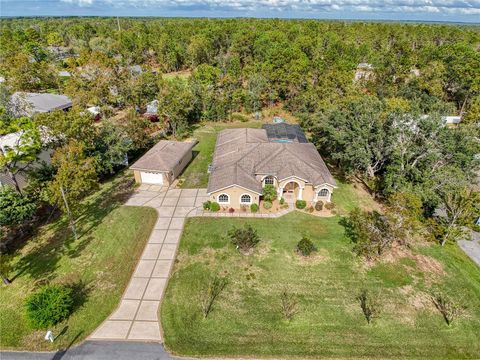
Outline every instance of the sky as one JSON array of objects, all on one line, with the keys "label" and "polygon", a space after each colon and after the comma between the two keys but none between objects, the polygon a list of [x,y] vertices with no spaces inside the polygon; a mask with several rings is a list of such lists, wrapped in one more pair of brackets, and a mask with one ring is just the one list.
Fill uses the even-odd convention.
[{"label": "sky", "polygon": [[324,0],[0,0],[0,16],[156,16],[179,17],[259,17],[292,18],[340,19],[369,20],[396,20],[470,22],[480,23],[480,0]]}]

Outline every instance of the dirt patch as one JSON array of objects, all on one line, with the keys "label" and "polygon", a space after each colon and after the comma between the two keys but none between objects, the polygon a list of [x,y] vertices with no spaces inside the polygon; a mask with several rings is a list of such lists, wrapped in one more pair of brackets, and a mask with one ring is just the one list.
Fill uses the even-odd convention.
[{"label": "dirt patch", "polygon": [[330,258],[327,250],[325,249],[321,249],[317,251],[316,251],[309,256],[303,256],[297,253],[295,253],[295,257],[298,261],[299,266],[304,266],[315,265],[319,263],[323,263],[328,262]]},{"label": "dirt patch", "polygon": [[446,274],[441,263],[437,260],[432,257],[424,255],[418,254],[413,254],[411,250],[406,248],[398,247],[394,247],[389,251],[382,257],[382,261],[386,262],[395,263],[399,261],[400,259],[405,258],[413,260],[416,264],[417,268],[423,273],[438,276],[443,276]]},{"label": "dirt patch", "polygon": [[435,311],[435,309],[431,299],[431,297],[428,293],[421,291],[416,291],[411,285],[407,285],[398,289],[399,293],[407,300],[408,305],[416,311],[420,310],[424,310]]}]

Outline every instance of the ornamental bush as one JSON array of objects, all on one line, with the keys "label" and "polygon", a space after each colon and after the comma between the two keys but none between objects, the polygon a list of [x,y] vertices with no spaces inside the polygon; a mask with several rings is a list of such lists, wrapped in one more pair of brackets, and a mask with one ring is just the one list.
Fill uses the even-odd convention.
[{"label": "ornamental bush", "polygon": [[264,201],[272,202],[273,201],[277,198],[277,191],[273,185],[269,184],[267,185],[265,185],[263,189],[263,197]]},{"label": "ornamental bush", "polygon": [[315,210],[318,211],[322,211],[323,209],[323,205],[324,205],[322,201],[317,201],[315,205]]},{"label": "ornamental bush", "polygon": [[253,247],[257,245],[260,240],[256,230],[249,225],[245,225],[245,228],[237,228],[235,227],[228,232],[228,236],[233,244],[243,253],[248,253]]},{"label": "ornamental bush", "polygon": [[45,329],[56,324],[69,316],[73,308],[73,304],[72,289],[61,285],[48,285],[43,287],[39,291],[28,296],[25,303],[27,320],[33,329]]},{"label": "ornamental bush", "polygon": [[298,243],[296,247],[297,252],[302,255],[305,256],[309,256],[312,252],[316,251],[316,248],[313,243],[309,238],[305,237],[303,237]]},{"label": "ornamental bush", "polygon": [[296,203],[296,208],[299,209],[303,209],[305,208],[307,204],[305,200],[297,200]]},{"label": "ornamental bush", "polygon": [[220,205],[216,202],[211,202],[210,206],[210,210],[213,212],[216,212],[220,210]]},{"label": "ornamental bush", "polygon": [[281,204],[279,205],[284,205],[285,203],[285,199],[282,197],[279,202]]},{"label": "ornamental bush", "polygon": [[266,209],[268,209],[272,208],[272,202],[268,201],[264,201],[263,203],[263,207]]},{"label": "ornamental bush", "polygon": [[206,210],[210,210],[211,206],[211,201],[209,200],[203,203],[203,209]]},{"label": "ornamental bush", "polygon": [[253,203],[252,205],[251,203],[250,209],[252,213],[256,213],[259,209],[259,208],[258,204]]},{"label": "ornamental bush", "polygon": [[331,202],[327,202],[325,205],[325,208],[329,210],[331,210],[335,208],[335,204]]}]

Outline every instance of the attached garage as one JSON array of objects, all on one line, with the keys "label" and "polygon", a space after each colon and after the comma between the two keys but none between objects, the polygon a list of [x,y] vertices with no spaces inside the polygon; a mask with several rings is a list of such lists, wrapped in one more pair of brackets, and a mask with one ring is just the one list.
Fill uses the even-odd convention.
[{"label": "attached garage", "polygon": [[161,140],[130,167],[134,172],[136,182],[140,183],[160,185],[165,185],[169,186],[188,164],[192,158],[192,149],[197,142],[182,142]]},{"label": "attached garage", "polygon": [[141,171],[140,173],[141,183],[152,184],[163,185],[163,177],[164,177],[162,173],[158,173]]}]

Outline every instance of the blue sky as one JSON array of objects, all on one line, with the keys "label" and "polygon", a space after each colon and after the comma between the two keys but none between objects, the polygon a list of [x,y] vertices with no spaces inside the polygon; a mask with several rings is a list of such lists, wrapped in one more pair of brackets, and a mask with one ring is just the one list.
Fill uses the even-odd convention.
[{"label": "blue sky", "polygon": [[291,18],[344,19],[397,20],[451,21],[456,22],[480,22],[480,0],[329,0],[0,0],[0,16],[145,16],[200,17],[268,17]]}]

